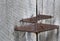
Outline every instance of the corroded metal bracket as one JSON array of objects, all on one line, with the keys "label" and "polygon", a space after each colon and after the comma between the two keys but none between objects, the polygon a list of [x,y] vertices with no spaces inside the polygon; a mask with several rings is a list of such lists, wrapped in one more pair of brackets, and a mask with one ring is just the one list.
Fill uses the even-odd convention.
[{"label": "corroded metal bracket", "polygon": [[[37,0],[36,1],[36,16],[34,17],[23,19],[19,21],[21,22],[32,23],[28,25],[18,26],[20,27],[17,26],[16,25],[14,30],[17,31],[30,32],[32,32],[36,34],[36,41],[38,41],[38,33],[47,31],[57,29],[57,38],[56,36],[57,40],[58,41],[59,30],[59,26],[55,25],[47,24],[38,23],[39,20],[48,19],[53,17],[54,16],[45,15],[41,15],[39,14],[38,16],[38,9],[37,4],[38,6],[37,1]],[[33,25],[33,23],[34,23],[34,24]]]},{"label": "corroded metal bracket", "polygon": [[54,16],[44,15],[37,15],[37,20],[36,17],[28,18],[20,20],[20,22],[24,22],[31,23],[36,23],[36,19],[37,21],[42,20],[52,18]]}]

